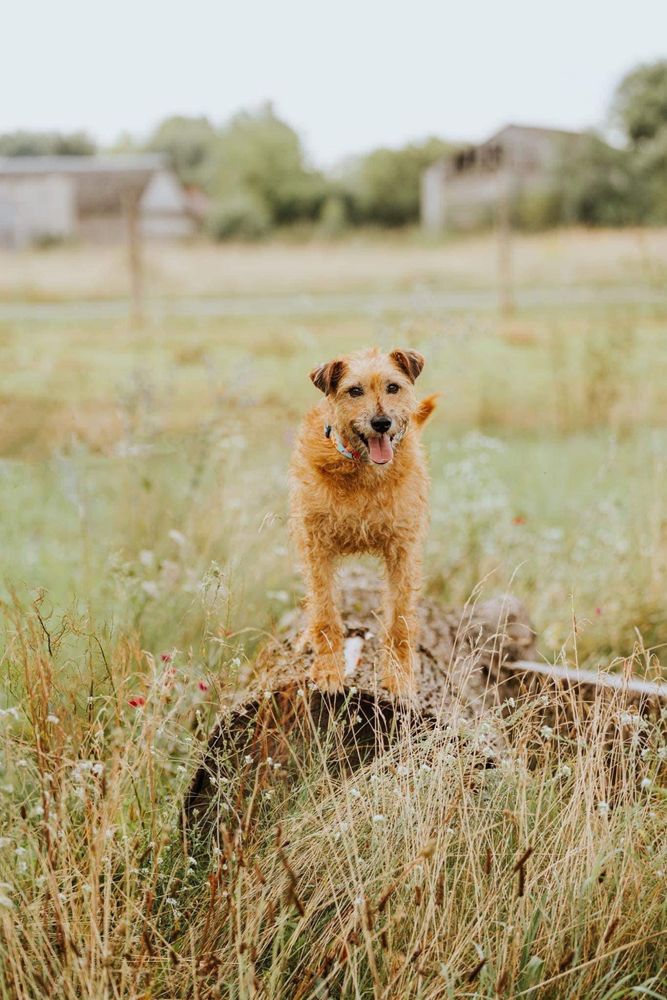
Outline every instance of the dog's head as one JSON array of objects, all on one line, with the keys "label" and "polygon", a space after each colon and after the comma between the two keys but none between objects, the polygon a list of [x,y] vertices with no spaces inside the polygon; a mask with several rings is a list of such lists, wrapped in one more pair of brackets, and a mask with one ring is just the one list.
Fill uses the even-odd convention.
[{"label": "dog's head", "polygon": [[424,365],[423,355],[411,350],[395,350],[387,355],[374,348],[335,359],[316,368],[310,374],[311,380],[327,397],[331,410],[331,422],[340,436],[348,445],[362,454],[366,460],[376,465],[386,465],[394,458],[394,440],[406,432],[411,418],[418,405],[414,391],[414,383]]}]

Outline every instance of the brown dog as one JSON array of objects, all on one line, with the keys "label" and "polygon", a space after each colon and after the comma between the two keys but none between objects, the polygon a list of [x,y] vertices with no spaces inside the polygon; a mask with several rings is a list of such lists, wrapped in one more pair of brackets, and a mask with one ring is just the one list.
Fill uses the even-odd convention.
[{"label": "brown dog", "polygon": [[344,679],[343,624],[334,599],[335,567],[341,556],[364,553],[380,556],[384,560],[388,587],[385,650],[380,676],[384,686],[398,694],[410,694],[414,688],[414,653],[417,643],[416,599],[421,585],[421,550],[427,526],[429,480],[418,432],[435,407],[435,396],[418,403],[413,386],[424,365],[424,358],[415,351],[397,350],[385,355],[375,348],[338,358],[311,371],[310,378],[326,397],[306,415],[300,428],[290,468],[291,523],[306,579],[308,623],[305,639],[315,653],[310,674],[317,686],[328,691],[340,689]]}]

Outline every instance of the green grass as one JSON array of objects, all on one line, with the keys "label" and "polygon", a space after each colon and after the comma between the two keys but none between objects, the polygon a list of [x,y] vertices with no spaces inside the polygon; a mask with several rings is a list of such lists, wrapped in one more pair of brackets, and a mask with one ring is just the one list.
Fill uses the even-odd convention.
[{"label": "green grass", "polygon": [[[366,344],[419,347],[428,360],[418,388],[443,395],[425,435],[433,479],[431,528],[426,561],[428,590],[450,604],[510,588],[528,603],[543,656],[591,666],[631,657],[634,670],[659,678],[667,635],[667,302],[573,305],[564,293],[562,303],[524,310],[512,321],[499,322],[490,311],[347,313],[334,294],[330,314],[312,315],[297,302],[279,316],[150,318],[140,330],[117,318],[48,317],[0,322],[0,584],[5,616],[0,728],[0,883],[1,997],[33,997],[55,982],[55,995],[66,997],[251,997],[324,996],[421,996],[662,996],[664,905],[664,739],[657,726],[632,743],[619,734],[620,792],[609,815],[598,807],[611,797],[604,742],[615,708],[580,723],[587,743],[541,740],[538,769],[527,768],[540,732],[535,706],[518,706],[525,734],[506,768],[473,780],[441,736],[404,748],[413,778],[396,792],[396,776],[382,763],[342,786],[322,766],[270,815],[249,855],[265,874],[264,886],[232,856],[187,864],[176,833],[179,802],[221,700],[237,685],[262,638],[302,594],[286,529],[286,470],[294,431],[304,410],[318,399],[307,373],[317,361]],[[286,874],[275,841],[275,821],[288,832],[307,909],[302,917],[281,902]],[[389,875],[406,880],[381,923],[365,929],[354,899],[377,900]],[[525,896],[517,901],[511,866],[528,844],[536,849]],[[557,281],[563,259],[549,272],[551,238],[533,240],[545,285]],[[348,962],[327,979],[321,970],[358,922]],[[207,908],[212,881],[234,900],[234,931],[226,908]],[[595,261],[595,280],[620,289],[624,273],[615,257],[608,273]],[[165,691],[162,655],[175,650],[176,681]],[[415,287],[393,258],[391,289]],[[488,288],[487,246],[474,283]],[[279,274],[289,274],[291,250],[282,247]],[[342,819],[352,825],[342,838],[330,834]],[[266,915],[269,899],[278,906],[273,924]],[[388,818],[381,831],[371,820],[377,812]],[[147,698],[144,711],[129,706],[135,697]],[[487,872],[487,846],[497,878]]]}]

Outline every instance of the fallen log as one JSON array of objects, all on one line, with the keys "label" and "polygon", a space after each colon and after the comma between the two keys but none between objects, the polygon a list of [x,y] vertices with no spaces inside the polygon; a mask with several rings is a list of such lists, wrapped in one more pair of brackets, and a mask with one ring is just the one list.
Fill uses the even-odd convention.
[{"label": "fallen log", "polygon": [[[248,803],[258,804],[275,789],[276,772],[287,783],[307,772],[314,758],[321,760],[324,751],[329,769],[352,769],[382,752],[405,732],[418,734],[443,724],[462,725],[493,709],[504,710],[522,696],[551,692],[558,696],[540,701],[540,722],[561,726],[604,697],[621,697],[644,714],[667,699],[667,685],[619,675],[549,665],[538,661],[533,627],[522,603],[510,594],[457,611],[444,610],[435,600],[422,602],[417,696],[409,704],[381,689],[376,669],[382,642],[382,592],[377,582],[361,569],[347,569],[342,578],[340,605],[346,627],[346,684],[342,693],[323,694],[306,678],[312,655],[299,647],[299,634],[304,621],[298,610],[285,617],[278,634],[264,645],[257,658],[245,688],[237,694],[216,725],[184,803],[185,822],[220,820],[221,803],[236,814],[237,822],[249,822]],[[504,735],[496,734],[497,749],[501,751]],[[484,757],[479,766],[490,764]]]}]

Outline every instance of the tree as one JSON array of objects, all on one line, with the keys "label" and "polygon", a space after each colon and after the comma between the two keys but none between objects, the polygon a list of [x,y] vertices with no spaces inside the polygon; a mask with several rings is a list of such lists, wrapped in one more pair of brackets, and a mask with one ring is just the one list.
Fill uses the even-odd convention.
[{"label": "tree", "polygon": [[275,115],[271,104],[266,104],[256,112],[242,112],[233,119],[222,132],[215,148],[215,164],[212,183],[212,193],[222,202],[241,194],[251,199],[256,208],[264,207],[274,225],[291,223],[299,220],[316,218],[328,192],[327,183],[320,173],[308,169],[299,136],[294,129]]},{"label": "tree", "polygon": [[210,185],[218,133],[206,117],[171,116],[163,120],[154,131],[148,142],[148,150],[166,154],[180,180],[187,185],[195,185],[206,188]]},{"label": "tree", "polygon": [[620,125],[629,141],[635,145],[654,138],[663,126],[667,125],[667,60],[660,60],[650,64],[641,65],[626,75],[617,88],[612,107],[612,117]]},{"label": "tree", "polygon": [[410,144],[398,150],[383,148],[373,151],[357,162],[349,181],[359,221],[388,226],[400,226],[416,222],[419,218],[420,184],[423,170],[434,162],[452,151],[452,146],[436,138],[430,138],[421,144]]},{"label": "tree", "polygon": [[96,145],[93,139],[83,131],[69,133],[30,131],[17,131],[0,135],[0,155],[13,157],[20,156],[32,156],[63,155],[67,156],[90,155],[96,153]]}]

